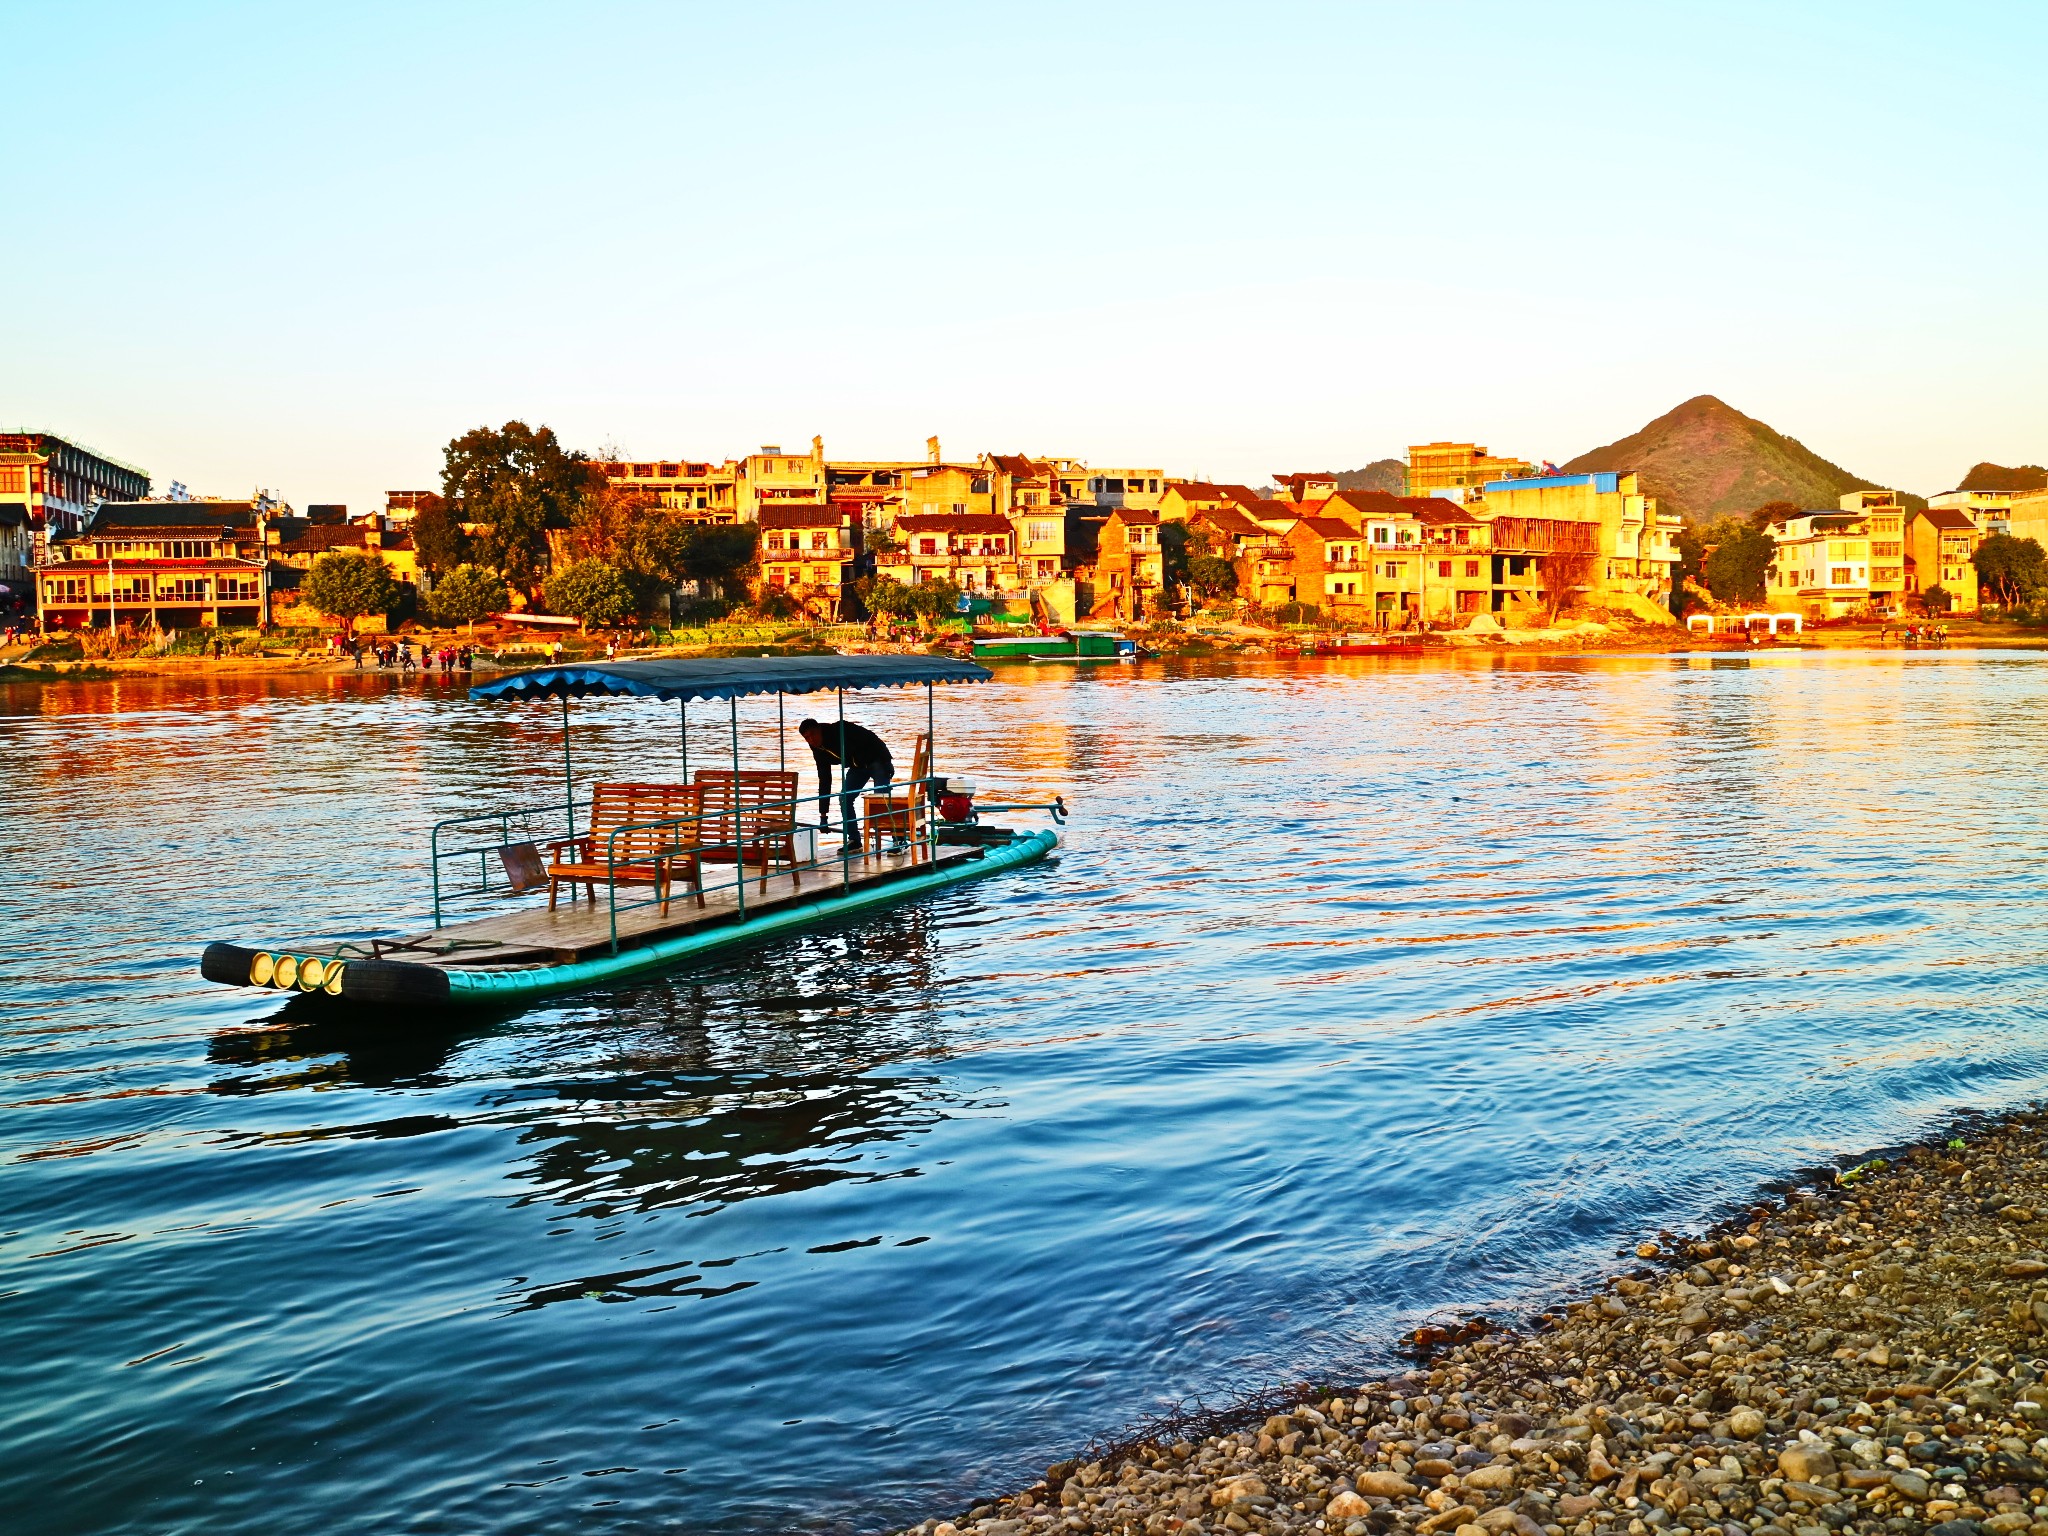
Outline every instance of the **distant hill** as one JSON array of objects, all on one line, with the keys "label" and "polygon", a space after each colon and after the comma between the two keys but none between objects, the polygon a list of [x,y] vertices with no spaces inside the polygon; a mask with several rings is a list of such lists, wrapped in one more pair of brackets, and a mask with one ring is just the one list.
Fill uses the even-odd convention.
[{"label": "distant hill", "polygon": [[1956,489],[1967,491],[2023,492],[2048,489],[2048,469],[2038,465],[2007,467],[1980,461],[1964,477]]},{"label": "distant hill", "polygon": [[[1833,508],[1845,492],[1882,488],[1824,459],[1791,438],[1706,394],[1692,398],[1629,436],[1576,457],[1561,467],[1564,471],[1635,470],[1641,474],[1646,492],[1658,497],[1664,510],[1680,512],[1689,522],[1708,522],[1729,514],[1745,514],[1771,501],[1787,501],[1806,508]],[[1924,497],[1901,494],[1908,505],[1925,506]]]},{"label": "distant hill", "polygon": [[1360,469],[1339,472],[1337,476],[1338,490],[1382,491],[1397,496],[1405,494],[1406,464],[1401,460],[1389,458],[1375,461]]}]

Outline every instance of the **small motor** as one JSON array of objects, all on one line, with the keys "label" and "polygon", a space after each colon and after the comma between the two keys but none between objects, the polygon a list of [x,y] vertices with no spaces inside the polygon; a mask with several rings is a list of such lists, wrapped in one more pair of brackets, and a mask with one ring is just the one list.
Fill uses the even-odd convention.
[{"label": "small motor", "polygon": [[943,781],[938,802],[939,813],[942,819],[950,823],[966,823],[975,819],[973,800],[975,789],[973,781],[962,778],[949,778]]}]

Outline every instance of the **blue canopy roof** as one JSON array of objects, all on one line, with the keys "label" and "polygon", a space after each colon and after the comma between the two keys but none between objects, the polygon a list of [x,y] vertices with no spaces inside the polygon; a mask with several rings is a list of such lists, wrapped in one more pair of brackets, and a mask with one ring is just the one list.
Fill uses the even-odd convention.
[{"label": "blue canopy roof", "polygon": [[972,662],[924,655],[801,655],[780,657],[670,658],[569,664],[532,669],[490,681],[469,690],[473,701],[625,695],[665,700],[728,699],[757,694],[798,693],[938,683],[988,682],[994,673]]}]

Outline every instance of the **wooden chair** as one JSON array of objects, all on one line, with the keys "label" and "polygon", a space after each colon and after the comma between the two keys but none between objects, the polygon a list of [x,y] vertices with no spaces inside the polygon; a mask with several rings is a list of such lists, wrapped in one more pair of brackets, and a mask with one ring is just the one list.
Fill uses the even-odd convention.
[{"label": "wooden chair", "polygon": [[921,732],[915,739],[909,785],[904,794],[887,793],[863,796],[862,804],[863,852],[880,852],[885,834],[910,843],[913,862],[918,860],[928,795],[925,780],[930,776],[931,736]]},{"label": "wooden chair", "polygon": [[705,828],[698,857],[709,862],[733,862],[738,870],[748,863],[760,863],[761,889],[765,891],[772,861],[778,860],[787,867],[794,885],[801,887],[801,868],[795,848],[798,773],[784,770],[698,770],[694,787],[701,797]]},{"label": "wooden chair", "polygon": [[696,892],[698,906],[705,906],[699,860],[701,793],[693,786],[653,783],[601,783],[593,787],[591,814],[585,833],[549,844],[549,910],[555,910],[560,885],[569,885],[573,904],[576,884],[582,883],[593,905],[597,882],[654,884],[664,917],[668,914],[673,876],[679,866]]}]

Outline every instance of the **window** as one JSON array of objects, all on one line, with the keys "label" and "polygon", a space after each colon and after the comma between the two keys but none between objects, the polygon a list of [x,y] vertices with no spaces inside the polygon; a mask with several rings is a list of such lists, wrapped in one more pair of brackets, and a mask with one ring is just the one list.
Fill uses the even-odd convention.
[{"label": "window", "polygon": [[1453,539],[1454,544],[1461,546],[1469,545],[1470,539],[1470,530],[1462,527],[1454,530]]},{"label": "window", "polygon": [[990,480],[986,475],[973,477],[971,481],[971,494],[978,495],[988,495],[990,486]]},{"label": "window", "polygon": [[1103,481],[1103,487],[1107,492],[1119,494],[1123,492],[1125,487],[1124,479],[1117,477],[1106,477]]},{"label": "window", "polygon": [[1480,562],[1476,560],[1468,560],[1465,564],[1465,575],[1469,578],[1477,578],[1480,574]]},{"label": "window", "polygon": [[1384,567],[1384,574],[1391,578],[1398,578],[1402,572],[1402,564],[1399,562],[1387,561]]},{"label": "window", "polygon": [[655,466],[651,464],[634,464],[632,468],[632,478],[651,478],[654,474]]},{"label": "window", "polygon": [[0,494],[12,493],[17,494],[25,493],[27,488],[27,473],[25,467],[6,466],[0,468]]},{"label": "window", "polygon": [[1897,543],[1887,543],[1879,542],[1872,545],[1871,554],[1875,557],[1881,558],[1888,557],[1898,557],[1901,553],[1901,545]]},{"label": "window", "polygon": [[1032,522],[1027,525],[1026,538],[1035,545],[1054,542],[1054,525],[1048,522]]},{"label": "window", "polygon": [[257,578],[250,576],[221,576],[216,579],[216,594],[219,601],[257,601],[259,594]]},{"label": "window", "polygon": [[814,550],[822,550],[829,547],[827,534],[823,531],[817,531],[812,534],[810,547]]},{"label": "window", "polygon": [[1057,573],[1057,562],[1052,559],[1041,558],[1036,562],[1038,577],[1051,580]]},{"label": "window", "polygon": [[765,542],[765,546],[768,550],[777,551],[783,549],[783,536],[778,533],[770,533]]},{"label": "window", "polygon": [[932,556],[938,554],[938,542],[936,538],[925,537],[919,539],[919,553],[928,556]]},{"label": "window", "polygon": [[1386,525],[1375,525],[1372,529],[1372,539],[1375,544],[1384,545],[1389,544],[1391,531]]},{"label": "window", "polygon": [[45,582],[45,597],[47,601],[57,603],[82,602],[86,600],[86,581],[82,578],[47,578]]},{"label": "window", "polygon": [[160,582],[158,590],[159,599],[193,602],[205,601],[207,595],[205,577],[175,577]]},{"label": "window", "polygon": [[1022,504],[1028,508],[1034,508],[1040,505],[1040,493],[1026,491],[1022,496]]},{"label": "window", "polygon": [[1852,578],[1852,573],[1850,567],[1832,567],[1830,575],[1830,585],[1850,585]]},{"label": "window", "polygon": [[1438,576],[1447,579],[1453,575],[1453,562],[1446,560],[1438,561]]},{"label": "window", "polygon": [[966,515],[968,508],[966,503],[952,503],[951,508],[954,515]]}]

